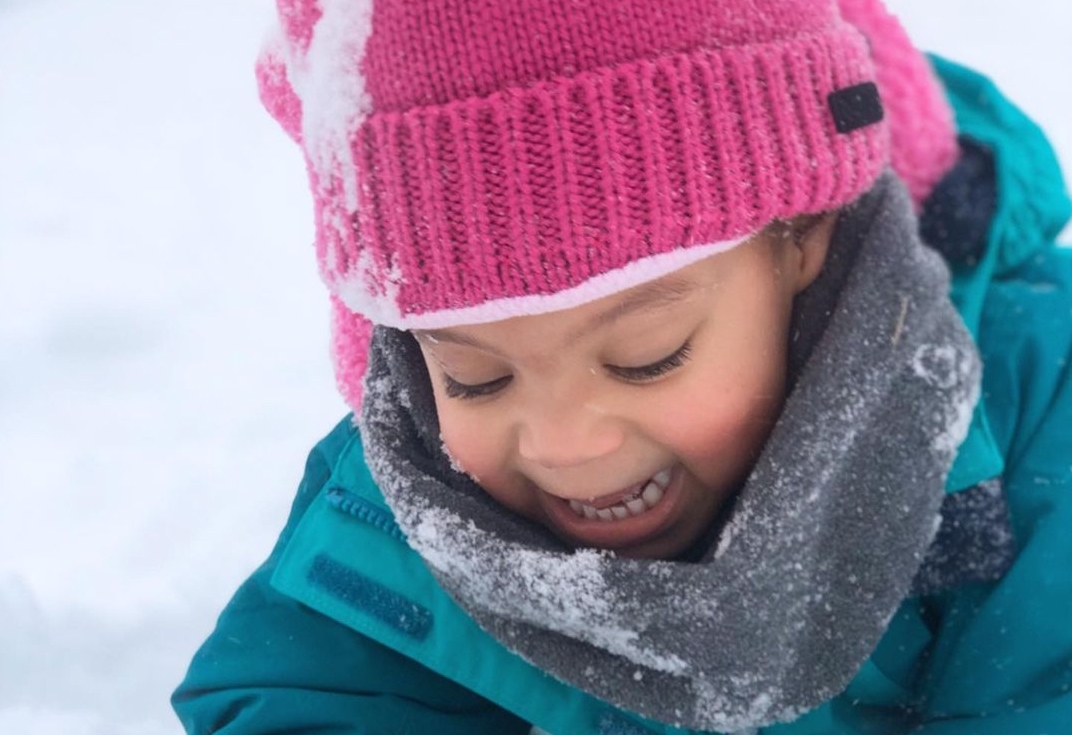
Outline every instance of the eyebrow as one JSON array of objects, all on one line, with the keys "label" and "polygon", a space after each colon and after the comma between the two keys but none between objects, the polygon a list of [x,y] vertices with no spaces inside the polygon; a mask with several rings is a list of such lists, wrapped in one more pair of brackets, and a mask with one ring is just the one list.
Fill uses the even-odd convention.
[{"label": "eyebrow", "polygon": [[[567,341],[572,342],[584,334],[606,326],[628,315],[639,312],[664,308],[687,299],[698,288],[696,283],[683,277],[667,277],[662,279],[636,287],[617,303],[591,317],[581,326],[567,335]],[[414,330],[414,334],[433,343],[444,342],[473,347],[501,356],[500,352],[491,345],[471,336],[446,329],[431,329],[429,330]]]},{"label": "eyebrow", "polygon": [[581,327],[569,335],[571,341],[582,334],[610,324],[627,315],[642,311],[660,309],[685,300],[696,290],[697,284],[681,276],[671,276],[634,288],[618,303],[592,317]]}]

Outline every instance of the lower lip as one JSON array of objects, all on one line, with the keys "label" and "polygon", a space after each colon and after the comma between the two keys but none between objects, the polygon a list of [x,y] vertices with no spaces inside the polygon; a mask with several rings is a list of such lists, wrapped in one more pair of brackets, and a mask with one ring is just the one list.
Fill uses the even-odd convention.
[{"label": "lower lip", "polygon": [[662,498],[657,504],[640,515],[618,520],[606,521],[578,516],[570,507],[568,501],[552,495],[541,493],[546,511],[553,525],[576,545],[614,550],[636,545],[652,539],[667,526],[680,499],[684,473],[679,465],[673,469],[670,480]]}]

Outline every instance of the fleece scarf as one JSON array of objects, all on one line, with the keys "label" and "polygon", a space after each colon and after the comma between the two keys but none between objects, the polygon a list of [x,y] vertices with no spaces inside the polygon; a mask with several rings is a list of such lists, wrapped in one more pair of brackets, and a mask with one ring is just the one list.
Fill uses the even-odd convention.
[{"label": "fleece scarf", "polygon": [[733,506],[711,535],[713,542],[690,561],[624,559],[602,550],[566,548],[543,528],[503,510],[468,477],[453,468],[441,445],[429,380],[414,339],[405,333],[381,327],[374,334],[362,421],[369,467],[409,541],[454,600],[505,646],[560,679],[630,712],[680,727],[729,732],[793,719],[841,692],[869,656],[910,585],[938,528],[944,481],[977,401],[980,366],[973,343],[947,296],[949,275],[942,259],[919,242],[909,197],[895,176],[885,174],[868,194],[841,212],[823,274],[796,302],[789,368],[792,388],[780,417]]}]

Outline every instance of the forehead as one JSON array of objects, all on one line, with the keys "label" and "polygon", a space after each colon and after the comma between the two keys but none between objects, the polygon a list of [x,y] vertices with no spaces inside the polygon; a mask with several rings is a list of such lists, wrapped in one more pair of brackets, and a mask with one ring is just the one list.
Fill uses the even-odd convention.
[{"label": "forehead", "polygon": [[427,330],[415,330],[415,335],[424,342],[433,344],[444,342],[486,349],[494,345],[488,339],[519,332],[556,333],[559,338],[569,342],[605,327],[629,315],[659,310],[686,300],[700,288],[701,284],[682,271],[579,306],[538,315],[516,317],[496,322],[450,328]]}]

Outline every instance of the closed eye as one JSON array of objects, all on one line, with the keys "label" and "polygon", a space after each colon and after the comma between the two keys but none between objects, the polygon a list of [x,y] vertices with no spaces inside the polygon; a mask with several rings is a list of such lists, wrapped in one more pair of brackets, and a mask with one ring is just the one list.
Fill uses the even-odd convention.
[{"label": "closed eye", "polygon": [[651,381],[663,376],[679,368],[689,361],[691,349],[691,343],[687,340],[683,345],[670,355],[655,362],[646,365],[634,367],[627,367],[608,365],[604,366],[607,371],[616,377],[629,382],[640,383]]},{"label": "closed eye", "polygon": [[494,380],[478,384],[468,384],[462,383],[445,374],[443,378],[446,395],[451,398],[466,399],[475,399],[495,394],[507,386],[512,379],[512,375],[507,375]]}]

